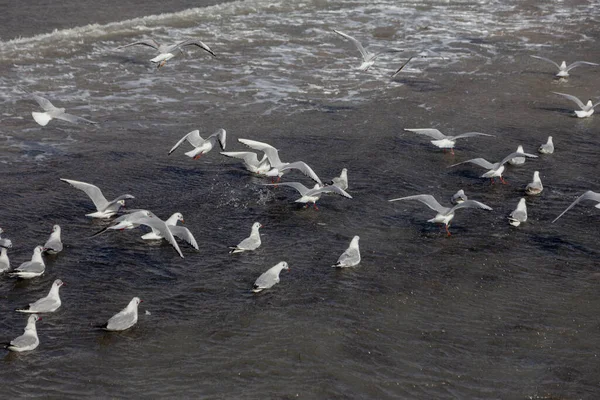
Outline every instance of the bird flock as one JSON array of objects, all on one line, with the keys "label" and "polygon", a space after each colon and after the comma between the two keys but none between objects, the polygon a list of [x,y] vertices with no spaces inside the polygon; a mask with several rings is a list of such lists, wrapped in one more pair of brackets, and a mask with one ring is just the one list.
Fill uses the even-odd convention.
[{"label": "bird flock", "polygon": [[[282,162],[275,146],[252,139],[238,138],[238,142],[254,151],[225,151],[227,135],[226,129],[219,129],[204,140],[196,129],[186,134],[168,151],[169,156],[187,142],[193,148],[183,153],[196,161],[218,146],[222,155],[242,161],[245,169],[253,174],[270,178],[272,182],[262,184],[275,189],[281,187],[295,189],[300,197],[294,201],[318,210],[317,203],[324,194],[336,194],[349,200],[348,168],[343,168],[340,174],[325,184],[310,166],[303,161]],[[98,186],[73,179],[60,178],[63,182],[85,193],[92,201],[95,211],[85,214],[88,218],[103,219],[114,218],[107,226],[92,236],[97,236],[112,231],[129,230],[144,226],[151,231],[141,236],[143,240],[166,240],[183,259],[184,255],[178,243],[177,238],[199,251],[197,242],[189,229],[177,224],[184,221],[183,215],[177,211],[164,221],[147,209],[125,209],[126,203],[136,198],[130,194],[124,194],[108,201]],[[34,247],[32,258],[12,270],[7,251],[14,246],[10,239],[0,237],[0,272],[19,279],[33,279],[43,275],[46,269],[45,257],[54,257],[63,250],[60,225],[54,225],[50,236],[44,244]],[[41,320],[38,314],[55,312],[61,307],[60,288],[66,283],[56,278],[46,296],[14,311],[29,314],[23,335],[5,343],[7,350],[25,352],[37,348],[40,342],[35,323]],[[437,213],[428,222],[443,225],[448,236],[452,235],[449,229],[457,209],[474,208],[491,211],[492,207],[467,197],[464,190],[460,189],[451,198],[452,207],[443,206],[432,194],[418,194],[390,199],[389,202],[417,200]],[[448,169],[467,164],[473,164],[487,170],[480,177],[489,179],[492,185],[497,177],[505,185],[503,174],[507,165],[522,166],[528,158],[534,159],[539,157],[524,151],[520,144],[516,150],[494,163],[482,158],[473,158],[453,164]],[[183,52],[185,47],[198,47],[216,58],[216,55],[210,47],[198,39],[187,39],[172,45],[161,45],[151,38],[120,46],[116,50],[139,46],[150,47],[158,53],[150,62],[161,68],[170,60]],[[67,113],[40,95],[28,93],[44,111],[31,111],[34,121],[41,126],[46,126],[54,119],[75,123],[97,124],[96,122]],[[434,128],[406,128],[405,131],[429,137],[433,145],[453,154],[457,140],[476,137],[493,137],[490,133],[468,132],[456,135],[446,135]],[[138,322],[138,307],[142,300],[134,296],[125,308],[97,327],[109,331],[124,331]],[[361,54],[361,63],[357,68],[365,73],[373,66],[377,57],[385,53],[402,52],[396,49],[384,49],[374,53],[365,49],[358,39],[335,29],[334,33],[351,42]],[[253,284],[251,291],[255,293],[271,288],[280,281],[281,270],[291,270],[286,261],[280,261],[260,275]],[[264,226],[259,222],[253,222],[249,236],[229,248],[232,255],[254,251],[261,246],[260,230]],[[355,267],[360,264],[359,236],[355,235],[347,248],[331,266],[337,268]],[[556,77],[566,79],[573,68],[584,65],[595,66],[600,64],[580,60],[569,65],[564,61],[560,64],[542,56],[532,55],[533,58],[553,64],[558,70]],[[590,100],[585,104],[575,96],[566,93],[552,92],[577,104],[580,110],[574,110],[574,116],[581,118],[590,117],[600,102],[594,103]],[[516,208],[508,217],[508,222],[515,227],[527,221],[526,199],[520,198]],[[539,171],[535,171],[532,180],[524,189],[525,194],[530,196],[541,195],[543,188]],[[597,203],[595,207],[600,208],[600,193],[587,191],[566,208],[553,222],[559,219],[569,210],[583,200],[592,200]],[[301,172],[315,183],[311,188],[298,181],[281,181],[283,174]],[[538,149],[539,154],[548,155],[555,151],[551,135]],[[396,77],[415,56],[404,61],[391,77]],[[0,236],[5,232],[0,227]]]}]

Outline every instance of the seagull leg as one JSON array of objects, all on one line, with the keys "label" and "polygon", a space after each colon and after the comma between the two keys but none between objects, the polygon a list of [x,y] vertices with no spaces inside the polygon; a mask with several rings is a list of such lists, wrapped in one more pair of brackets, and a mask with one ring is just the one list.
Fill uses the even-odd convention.
[{"label": "seagull leg", "polygon": [[157,69],[158,69],[165,65],[166,63],[166,61],[162,61],[157,65]]},{"label": "seagull leg", "polygon": [[451,148],[451,154],[454,155],[455,155],[453,148]]},{"label": "seagull leg", "polygon": [[313,208],[318,211],[319,209],[316,204],[317,203],[313,203]]},{"label": "seagull leg", "polygon": [[501,175],[500,177],[499,177],[501,181],[503,184],[507,184],[507,183]]},{"label": "seagull leg", "polygon": [[201,158],[199,157],[201,157],[203,153],[201,153],[197,155],[192,159],[197,160]]},{"label": "seagull leg", "polygon": [[491,182],[490,180],[490,185],[493,185],[494,183],[494,178],[492,177],[490,178]]},{"label": "seagull leg", "polygon": [[445,225],[446,230],[447,234],[447,236],[451,236],[451,234],[449,230],[449,226],[447,225]]}]

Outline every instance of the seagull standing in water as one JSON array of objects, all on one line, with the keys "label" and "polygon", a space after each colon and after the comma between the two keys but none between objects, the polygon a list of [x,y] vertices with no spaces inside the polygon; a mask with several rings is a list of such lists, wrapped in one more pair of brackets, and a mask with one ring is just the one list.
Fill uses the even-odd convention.
[{"label": "seagull standing in water", "polygon": [[455,193],[451,198],[451,203],[455,205],[458,204],[459,204],[467,200],[468,200],[468,198],[465,193],[463,189],[461,189]]},{"label": "seagull standing in water", "polygon": [[331,184],[336,186],[345,191],[348,189],[348,183],[347,168],[343,168],[339,177],[334,177]]},{"label": "seagull standing in water", "polygon": [[0,248],[0,274],[10,269],[10,262],[7,254],[7,250],[5,247],[1,247],[3,248]]},{"label": "seagull standing in water", "polygon": [[512,211],[508,218],[510,225],[517,227],[522,223],[527,222],[527,211],[526,202],[525,198],[521,198],[518,204],[516,210]]},{"label": "seagull standing in water", "polygon": [[288,262],[282,261],[277,264],[259,276],[255,282],[252,291],[255,293],[261,292],[262,290],[270,288],[276,284],[280,282],[279,276],[282,269],[289,270]]},{"label": "seagull standing in water", "polygon": [[424,194],[416,195],[393,199],[389,200],[390,202],[402,200],[416,200],[421,202],[433,210],[437,212],[437,214],[434,218],[427,221],[433,223],[444,224],[448,236],[451,236],[449,229],[450,222],[454,218],[456,210],[463,208],[479,208],[487,210],[492,210],[492,208],[480,202],[472,200],[467,200],[455,205],[451,208],[443,207],[432,195]]},{"label": "seagull standing in water", "polygon": [[252,226],[250,236],[240,242],[237,246],[233,246],[229,247],[231,249],[230,254],[242,252],[247,251],[252,251],[257,249],[261,244],[261,240],[260,236],[259,229],[264,226],[258,222],[255,222]]},{"label": "seagull standing in water", "polygon": [[[508,163],[515,166],[523,165],[525,163],[526,159],[526,157],[516,157],[509,160]],[[522,145],[519,145],[516,151],[518,153],[524,153],[524,150]]]},{"label": "seagull standing in water", "polygon": [[142,301],[138,297],[134,297],[125,308],[118,313],[111,317],[106,324],[99,326],[103,329],[109,331],[123,331],[130,328],[136,324],[138,320],[138,306]]},{"label": "seagull standing in water", "polygon": [[157,64],[157,68],[164,66],[166,62],[174,57],[179,53],[183,53],[183,47],[188,46],[196,46],[206,51],[214,57],[216,57],[214,53],[206,44],[199,40],[195,39],[188,39],[173,45],[159,45],[154,39],[149,39],[145,40],[142,40],[122,46],[118,47],[117,50],[137,45],[141,45],[153,48],[159,52],[159,55],[149,61]]},{"label": "seagull standing in water", "polygon": [[532,55],[530,57],[548,62],[554,65],[558,70],[556,76],[561,78],[569,76],[569,71],[577,66],[586,65],[596,66],[600,65],[596,63],[584,61],[576,61],[571,64],[567,65],[565,60],[560,65],[554,61],[544,57]]},{"label": "seagull standing in water", "polygon": [[95,124],[97,123],[65,112],[65,108],[58,108],[53,105],[50,101],[40,96],[34,94],[30,94],[34,99],[42,108],[45,112],[31,112],[32,116],[37,123],[42,126],[46,126],[52,119],[58,119],[66,121],[73,123],[86,122],[84,123]]},{"label": "seagull standing in water", "polygon": [[11,351],[18,352],[22,352],[29,351],[33,350],[38,347],[39,343],[39,339],[37,333],[36,326],[36,322],[41,319],[37,314],[33,314],[28,317],[28,321],[24,331],[23,335],[20,336],[14,339],[6,345],[6,348]]},{"label": "seagull standing in water", "polygon": [[591,200],[596,202],[597,204],[593,207],[600,208],[600,193],[592,192],[594,191],[589,190],[580,196],[567,207],[559,216],[555,218],[552,222],[553,223],[561,217],[568,211],[582,200]]},{"label": "seagull standing in water", "polygon": [[446,149],[450,149],[452,154],[454,155],[454,147],[457,139],[464,138],[479,136],[494,136],[488,134],[477,132],[468,132],[461,134],[453,136],[449,136],[442,134],[439,130],[435,129],[426,128],[424,129],[403,129],[407,131],[427,136],[434,139],[430,142],[439,148]]},{"label": "seagull standing in water", "polygon": [[62,251],[63,245],[61,239],[61,229],[59,225],[54,225],[52,232],[49,238],[44,245],[44,252],[54,255]]},{"label": "seagull standing in water", "polygon": [[86,216],[94,218],[109,218],[115,215],[121,208],[125,206],[125,200],[130,199],[134,199],[134,196],[128,194],[122,195],[110,201],[105,198],[101,191],[97,186],[83,182],[61,178],[60,180],[65,182],[76,188],[85,192],[93,202],[97,210],[96,212],[86,214]]},{"label": "seagull standing in water", "polygon": [[527,157],[536,158],[539,156],[531,154],[515,152],[510,154],[500,161],[493,164],[486,160],[482,158],[471,159],[458,163],[452,165],[447,168],[450,168],[459,165],[467,163],[472,163],[487,169],[489,170],[480,177],[485,178],[490,178],[492,183],[494,183],[494,178],[498,177],[504,185],[507,182],[503,179],[502,174],[505,168],[504,164],[510,160],[517,157]]},{"label": "seagull standing in water", "polygon": [[[12,248],[12,241],[9,239],[4,239],[0,238],[0,247],[7,248]],[[3,232],[4,234],[4,231],[1,227],[0,229],[0,236]]]},{"label": "seagull standing in water", "polygon": [[578,98],[572,95],[558,92],[551,92],[564,97],[576,103],[580,108],[580,110],[574,110],[575,116],[579,118],[583,118],[591,116],[594,112],[594,109],[600,102],[592,103],[591,99],[585,104]]},{"label": "seagull standing in water", "polygon": [[526,194],[531,195],[539,195],[543,190],[543,186],[539,175],[539,171],[535,171],[534,173],[532,182],[528,183],[525,189]]},{"label": "seagull standing in water", "polygon": [[47,296],[40,299],[33,303],[31,303],[26,307],[21,309],[17,309],[14,311],[25,313],[47,313],[56,311],[61,305],[61,300],[59,294],[59,290],[63,283],[60,279],[56,279],[53,283],[51,288]]},{"label": "seagull standing in water", "polygon": [[552,136],[549,136],[547,142],[543,144],[538,148],[538,152],[544,154],[552,154],[554,151],[554,147],[553,140]]},{"label": "seagull standing in water", "polygon": [[[362,64],[357,68],[363,71],[367,71],[374,63],[376,58],[382,54],[389,53],[400,52],[400,50],[390,49],[386,49],[376,53],[372,53],[366,50],[360,42],[355,38],[342,32],[333,29],[333,32],[352,42],[360,53],[362,58]],[[405,63],[396,73],[397,73],[404,67]]]},{"label": "seagull standing in water", "polygon": [[180,146],[186,140],[196,148],[183,154],[194,159],[199,159],[202,155],[207,153],[215,147],[218,141],[222,150],[224,150],[226,146],[226,132],[223,128],[218,130],[206,139],[203,139],[200,135],[198,130],[191,131],[178,141],[169,152],[169,155]]},{"label": "seagull standing in water", "polygon": [[338,259],[336,263],[332,267],[342,268],[355,266],[359,264],[361,260],[361,257],[359,248],[359,244],[360,236],[354,236],[350,243],[349,247],[342,254]]},{"label": "seagull standing in water", "polygon": [[38,276],[42,275],[45,271],[45,265],[44,261],[42,257],[42,253],[44,248],[41,246],[37,246],[34,250],[31,260],[27,262],[23,263],[9,274],[10,277],[17,277],[23,279],[31,279]]}]

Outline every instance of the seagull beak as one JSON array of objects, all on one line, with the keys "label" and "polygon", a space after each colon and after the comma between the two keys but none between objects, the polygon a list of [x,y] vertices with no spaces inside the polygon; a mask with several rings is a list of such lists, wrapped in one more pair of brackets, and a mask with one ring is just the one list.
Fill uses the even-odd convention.
[{"label": "seagull beak", "polygon": [[261,224],[260,227],[261,228],[263,228],[265,226]]},{"label": "seagull beak", "polygon": [[184,219],[181,219],[181,222],[184,223],[185,223]]}]

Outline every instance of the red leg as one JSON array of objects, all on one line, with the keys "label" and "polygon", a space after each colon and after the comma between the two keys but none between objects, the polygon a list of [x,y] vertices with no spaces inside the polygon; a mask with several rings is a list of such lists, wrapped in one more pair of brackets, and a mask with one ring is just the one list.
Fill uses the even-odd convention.
[{"label": "red leg", "polygon": [[313,208],[318,211],[319,209],[316,204],[317,203],[313,203]]},{"label": "red leg", "polygon": [[202,155],[202,153],[199,154],[194,157],[194,161],[195,160],[201,159],[200,158]]},{"label": "red leg", "polygon": [[500,178],[500,179],[503,184],[507,184],[507,183],[501,175]]},{"label": "red leg", "polygon": [[447,236],[451,236],[451,234],[449,230],[449,226],[447,225],[445,225],[446,230],[447,234]]},{"label": "red leg", "polygon": [[490,178],[491,182],[490,180],[490,185],[493,185],[494,183],[494,178],[492,177]]},{"label": "red leg", "polygon": [[451,150],[451,154],[454,155],[455,155],[453,148]]}]

